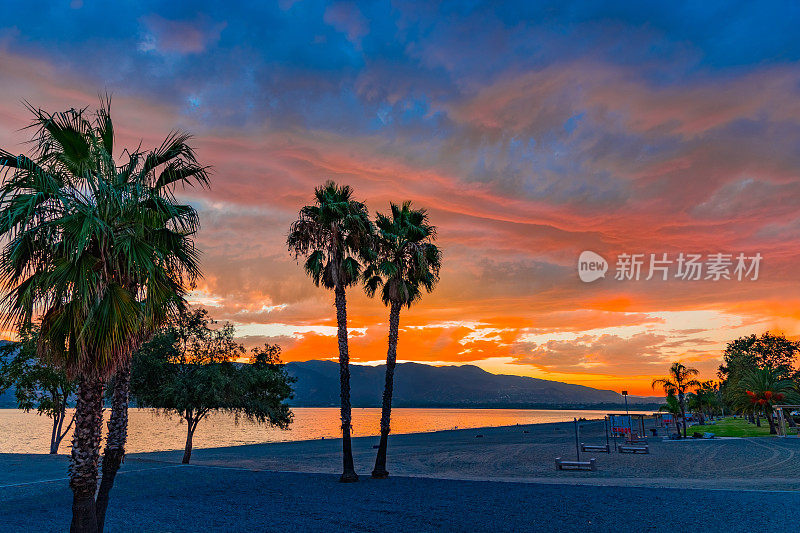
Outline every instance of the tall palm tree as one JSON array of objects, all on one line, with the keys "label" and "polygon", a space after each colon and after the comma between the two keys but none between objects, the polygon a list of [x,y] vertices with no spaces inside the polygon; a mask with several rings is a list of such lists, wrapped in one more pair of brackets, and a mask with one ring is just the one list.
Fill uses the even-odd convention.
[{"label": "tall palm tree", "polygon": [[[117,241],[122,264],[131,268],[127,288],[151,307],[144,309],[146,318],[131,347],[131,354],[136,350],[171,317],[177,316],[185,303],[183,297],[188,287],[192,286],[199,275],[199,255],[194,245],[193,237],[199,228],[199,218],[195,209],[189,205],[179,203],[173,193],[177,184],[208,186],[208,167],[198,164],[194,151],[187,143],[191,137],[187,134],[172,132],[156,150],[128,153],[129,159],[117,172],[116,179],[137,189],[136,201],[128,202],[128,218],[119,226],[125,229]],[[120,363],[113,377],[112,409],[102,464],[102,477],[96,500],[98,528],[102,532],[110,491],[124,455],[127,435],[131,362],[129,357]]]},{"label": "tall palm tree", "polygon": [[333,291],[336,310],[340,373],[340,389],[343,454],[343,472],[340,478],[341,482],[353,482],[359,480],[354,468],[351,445],[351,425],[350,380],[346,300],[346,289],[359,281],[362,268],[361,262],[368,256],[374,229],[364,203],[353,200],[353,190],[347,185],[338,185],[332,181],[328,181],[315,189],[315,204],[302,207],[296,221],[291,225],[287,240],[288,248],[295,258],[305,257],[304,269],[316,285]]},{"label": "tall palm tree", "polygon": [[380,426],[381,436],[375,464],[372,474],[373,478],[387,478],[386,459],[390,421],[399,326],[400,312],[403,306],[409,308],[423,296],[423,290],[431,292],[439,278],[441,263],[441,252],[432,242],[436,236],[436,228],[428,223],[428,215],[425,209],[412,209],[410,202],[404,202],[401,206],[391,203],[391,215],[377,214],[377,232],[373,246],[374,257],[364,273],[365,288],[368,295],[373,297],[380,288],[382,302],[390,308],[388,346],[386,364],[385,385],[382,401],[382,410]]},{"label": "tall palm tree", "polygon": [[777,430],[774,419],[774,411],[773,406],[782,403],[788,400],[793,402],[797,400],[792,379],[784,379],[785,371],[780,368],[767,367],[759,369],[753,369],[745,373],[737,384],[737,396],[736,407],[745,412],[749,412],[763,414],[769,423],[770,434],[776,434]]},{"label": "tall palm tree", "polygon": [[7,294],[2,301],[5,323],[20,326],[42,316],[38,346],[39,356],[58,362],[79,382],[70,470],[73,505],[72,531],[96,532],[102,528],[108,494],[116,472],[124,450],[127,421],[127,392],[124,399],[115,396],[104,465],[104,502],[96,503],[103,392],[107,378],[125,367],[133,350],[180,305],[186,279],[197,277],[197,254],[190,239],[199,222],[193,208],[175,203],[171,190],[175,183],[196,180],[206,183],[207,170],[197,165],[183,135],[172,135],[161,149],[151,152],[124,152],[125,162],[118,166],[113,158],[114,132],[108,99],[92,117],[84,109],[52,114],[31,107],[35,132],[31,157],[0,150],[0,166],[7,171],[0,192],[0,233],[7,241],[0,257],[0,284]]},{"label": "tall palm tree", "polygon": [[686,393],[689,389],[697,387],[701,385],[699,380],[692,378],[700,373],[697,369],[688,367],[679,362],[674,362],[670,368],[668,377],[653,380],[651,385],[654,389],[658,386],[662,387],[666,395],[677,394],[680,408],[683,427],[683,436],[687,437],[686,418],[686,406],[685,397]]}]

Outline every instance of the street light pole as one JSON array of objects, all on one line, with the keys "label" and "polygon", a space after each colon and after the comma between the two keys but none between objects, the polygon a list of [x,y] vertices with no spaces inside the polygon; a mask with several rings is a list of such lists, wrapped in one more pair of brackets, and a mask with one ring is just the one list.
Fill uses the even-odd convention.
[{"label": "street light pole", "polygon": [[629,414],[628,403],[627,399],[628,391],[623,389],[622,394],[625,399],[626,413],[626,417],[628,421],[629,427],[628,439],[632,442],[633,436],[632,426],[632,422],[631,418]]},{"label": "street light pole", "polygon": [[628,394],[628,391],[623,389],[622,394],[625,400],[626,411],[626,415],[629,415],[628,402],[627,398]]}]

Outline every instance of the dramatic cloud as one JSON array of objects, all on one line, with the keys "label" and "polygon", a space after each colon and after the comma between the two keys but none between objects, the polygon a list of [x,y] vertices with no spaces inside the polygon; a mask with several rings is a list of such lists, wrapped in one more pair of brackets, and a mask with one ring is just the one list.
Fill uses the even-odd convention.
[{"label": "dramatic cloud", "polygon": [[[440,4],[433,2],[327,2],[309,0],[243,7],[218,3],[89,5],[10,5],[0,29],[0,146],[15,152],[26,151],[28,114],[21,101],[52,110],[91,105],[99,92],[112,92],[119,146],[155,146],[174,128],[192,131],[200,159],[214,167],[213,189],[181,192],[200,210],[203,228],[198,237],[205,276],[191,297],[218,319],[236,322],[245,343],[280,342],[287,360],[336,357],[332,295],[314,287],[285,249],[286,232],[301,206],[311,201],[313,187],[328,178],[351,184],[373,212],[405,199],[428,208],[444,252],[442,280],[436,291],[402,314],[399,358],[440,364],[475,363],[490,370],[552,378],[644,394],[672,360],[684,359],[712,378],[725,343],[736,336],[771,329],[800,334],[800,291],[795,280],[800,252],[800,43],[794,38],[796,6],[719,8],[694,4],[659,6],[634,3],[607,9],[591,3]],[[758,281],[614,281],[615,258],[621,253],[676,254],[760,253],[764,258]],[[384,359],[388,310],[354,288],[348,295],[353,360],[372,363]],[[588,249],[610,260],[607,279],[582,284],[576,273],[577,257]]]},{"label": "dramatic cloud", "polygon": [[617,335],[606,334],[595,337],[584,335],[570,341],[560,341],[552,340],[540,345],[532,344],[527,351],[527,355],[519,358],[517,362],[523,364],[530,364],[557,371],[585,371],[602,367],[606,373],[617,373],[621,369],[635,368],[637,373],[656,372],[660,369],[649,365],[662,365],[666,362],[658,355],[658,346],[667,339],[663,336],[646,333],[637,333],[628,338],[623,338]]}]

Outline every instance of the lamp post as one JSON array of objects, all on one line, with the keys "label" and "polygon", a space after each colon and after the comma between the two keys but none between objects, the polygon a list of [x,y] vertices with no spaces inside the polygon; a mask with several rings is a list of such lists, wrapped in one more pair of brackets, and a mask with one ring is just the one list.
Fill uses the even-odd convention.
[{"label": "lamp post", "polygon": [[632,421],[629,414],[628,403],[627,399],[628,391],[623,389],[622,394],[625,400],[626,411],[626,415],[629,425],[629,432],[628,437],[632,443],[633,436],[632,427]]}]

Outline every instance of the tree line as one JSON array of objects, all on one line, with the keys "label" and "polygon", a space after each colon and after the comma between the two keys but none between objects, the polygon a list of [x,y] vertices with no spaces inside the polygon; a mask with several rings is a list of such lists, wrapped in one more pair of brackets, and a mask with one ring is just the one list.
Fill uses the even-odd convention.
[{"label": "tree line", "polygon": [[[777,434],[776,417],[776,405],[800,404],[800,371],[798,367],[798,355],[800,351],[800,341],[792,341],[782,334],[766,332],[760,335],[753,334],[735,339],[727,344],[722,356],[723,361],[718,370],[718,381],[700,381],[695,378],[700,372],[679,362],[672,363],[667,377],[653,380],[653,388],[662,387],[666,396],[666,402],[661,410],[671,413],[682,427],[683,437],[687,436],[687,411],[696,414],[701,425],[707,417],[728,413],[741,414],[760,427],[762,417],[769,425],[771,434]],[[795,409],[788,409],[786,420],[790,427],[796,427],[795,417],[790,413]]]}]

